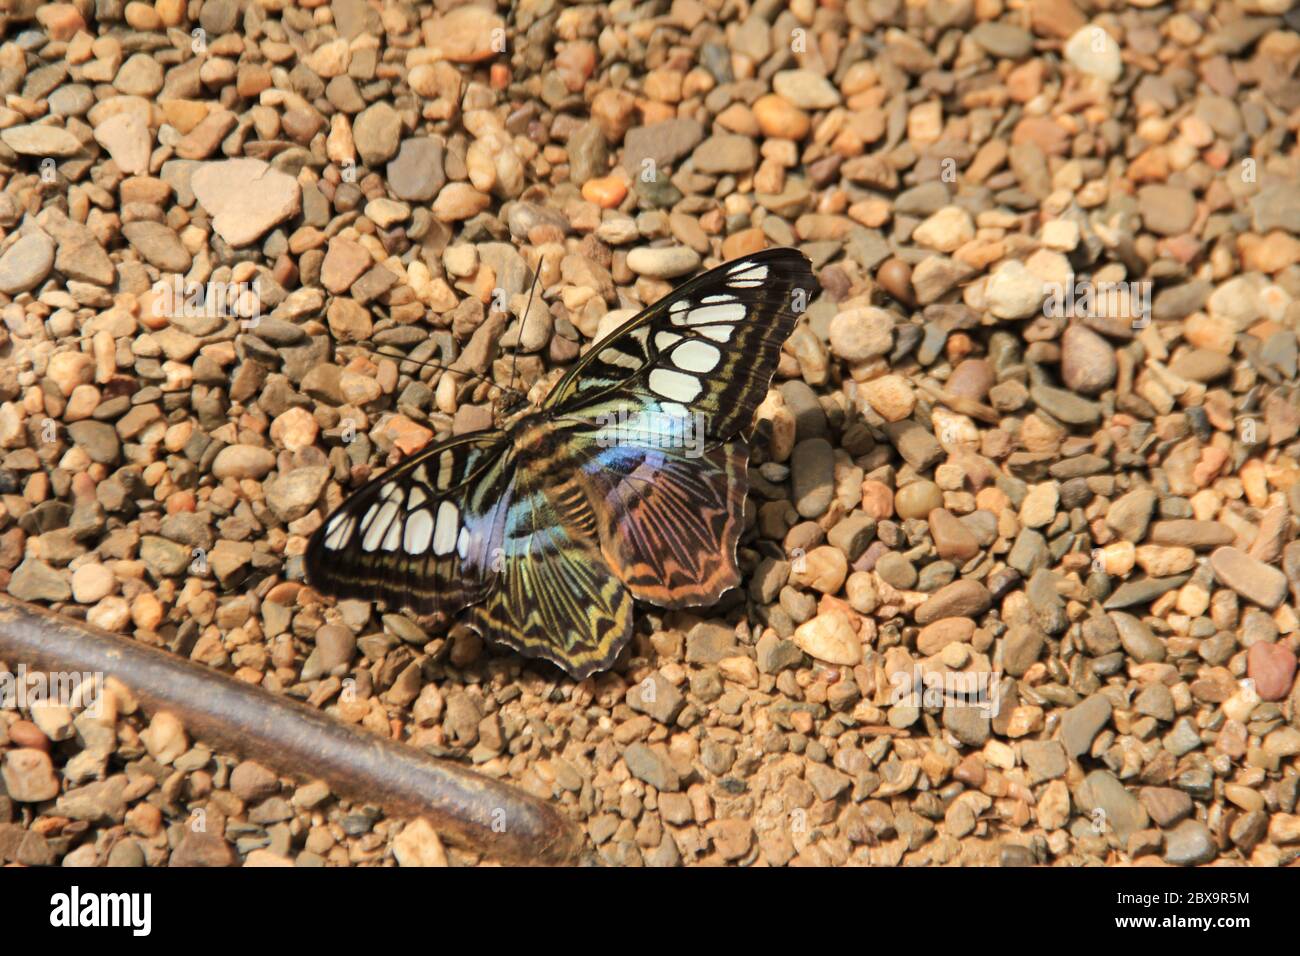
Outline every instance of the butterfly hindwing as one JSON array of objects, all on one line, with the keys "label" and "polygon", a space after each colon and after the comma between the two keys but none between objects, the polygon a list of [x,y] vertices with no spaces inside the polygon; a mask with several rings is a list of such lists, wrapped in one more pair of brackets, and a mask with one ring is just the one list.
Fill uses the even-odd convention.
[{"label": "butterfly hindwing", "polygon": [[606,449],[591,458],[585,470],[595,494],[604,500],[600,533],[605,560],[638,599],[669,609],[714,602],[741,579],[733,557],[742,526],[747,483],[748,446],[742,438],[716,445],[695,458],[674,448],[623,446]]},{"label": "butterfly hindwing", "polygon": [[567,469],[568,476],[545,482],[541,474],[518,475],[503,529],[500,548],[494,557],[492,585],[482,602],[472,609],[469,621],[478,631],[528,656],[551,660],[577,679],[609,666],[632,634],[632,598],[601,556],[596,515],[573,469]]},{"label": "butterfly hindwing", "polygon": [[480,599],[490,585],[491,557],[499,531],[513,458],[503,433],[481,432],[456,437],[434,445],[369,481],[331,514],[313,536],[306,553],[307,576],[315,586],[343,598],[382,599],[391,607],[405,607],[418,614],[451,614]]},{"label": "butterfly hindwing", "polygon": [[735,557],[747,486],[748,450],[742,436],[771,383],[783,345],[801,312],[820,290],[807,259],[796,251],[783,248],[728,262],[677,289],[594,346],[554,390],[545,405],[566,421],[590,423],[589,429],[575,429],[572,441],[586,447],[584,460],[601,524],[602,545],[611,566],[637,597],[668,608],[711,602],[740,580]]}]

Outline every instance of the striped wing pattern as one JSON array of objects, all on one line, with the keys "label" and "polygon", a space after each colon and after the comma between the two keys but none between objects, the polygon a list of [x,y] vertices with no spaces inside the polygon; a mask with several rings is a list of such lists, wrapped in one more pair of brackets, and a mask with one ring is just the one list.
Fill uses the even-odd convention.
[{"label": "striped wing pattern", "polygon": [[336,509],[313,535],[305,556],[307,578],[317,587],[342,598],[381,599],[391,607],[403,606],[421,615],[448,616],[483,598],[491,584],[492,552],[509,503],[507,480],[514,464],[507,437],[499,432],[478,432],[437,443],[368,482]]},{"label": "striped wing pattern", "polygon": [[701,458],[689,457],[670,449],[614,449],[615,454],[593,456],[585,470],[595,495],[605,502],[600,533],[605,559],[636,598],[667,609],[711,603],[741,580],[734,556],[742,525],[747,482],[748,446],[740,438],[711,447]]},{"label": "striped wing pattern", "polygon": [[743,436],[770,384],[783,346],[804,307],[820,290],[804,255],[779,248],[727,263],[682,285],[591,347],[551,392],[539,410],[523,413],[499,432],[475,433],[434,446],[368,483],[329,517],[308,546],[307,573],[312,584],[339,596],[372,597],[422,613],[446,614],[472,604],[469,623],[489,639],[556,664],[578,679],[610,666],[632,634],[632,598],[671,608],[712,602],[740,580],[735,558],[747,488],[748,449]]},{"label": "striped wing pattern", "polygon": [[538,474],[518,473],[490,592],[470,611],[469,622],[479,632],[522,653],[551,661],[578,679],[609,666],[632,635],[632,597],[601,555],[595,509],[574,468],[552,460],[545,471],[557,475],[554,481],[538,481]]}]

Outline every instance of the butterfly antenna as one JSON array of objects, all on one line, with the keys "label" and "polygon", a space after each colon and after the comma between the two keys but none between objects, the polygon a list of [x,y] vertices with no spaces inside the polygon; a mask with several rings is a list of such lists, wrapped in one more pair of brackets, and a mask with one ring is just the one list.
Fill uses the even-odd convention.
[{"label": "butterfly antenna", "polygon": [[[457,369],[450,365],[411,358],[399,352],[386,351],[378,347],[366,346],[367,351],[386,357],[392,358],[399,363],[406,363],[447,372],[500,388],[501,386],[488,377],[467,370]],[[372,306],[373,311],[382,317],[387,319],[392,317],[376,306]],[[507,387],[506,391],[519,391]]]},{"label": "butterfly antenna", "polygon": [[[408,363],[432,369],[444,371],[470,379],[479,381],[502,388],[488,377],[457,368],[444,364],[415,359],[398,352],[385,351],[379,348],[369,349],[373,354],[391,358],[400,363]],[[509,391],[520,391],[516,389],[505,389]]]},{"label": "butterfly antenna", "polygon": [[509,391],[520,391],[513,388],[518,357],[526,325],[531,309],[534,294],[540,274],[540,262],[539,267],[534,274],[525,311],[521,319],[519,331],[512,357]]}]

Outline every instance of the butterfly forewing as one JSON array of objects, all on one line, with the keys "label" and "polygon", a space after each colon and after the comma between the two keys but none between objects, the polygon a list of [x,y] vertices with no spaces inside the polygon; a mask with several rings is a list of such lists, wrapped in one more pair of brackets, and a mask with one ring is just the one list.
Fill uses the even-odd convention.
[{"label": "butterfly forewing", "polygon": [[508,479],[513,462],[508,442],[501,432],[484,432],[460,436],[432,446],[371,480],[336,509],[314,534],[306,553],[308,579],[317,587],[340,597],[381,598],[391,607],[404,607],[419,614],[451,614],[482,598],[490,583],[492,556],[508,504]]},{"label": "butterfly forewing", "polygon": [[576,463],[566,458],[573,450],[570,446],[545,463],[547,467],[517,470],[494,569],[492,584],[483,601],[472,609],[469,621],[480,632],[529,656],[551,660],[577,679],[609,666],[632,634],[632,597],[601,556],[596,512],[583,487]]},{"label": "butterfly forewing", "polygon": [[711,439],[728,439],[747,428],[773,377],[782,346],[794,328],[798,316],[819,290],[807,258],[793,249],[775,249],[723,264],[671,292],[592,347],[554,388],[543,405],[562,416],[596,418],[603,410],[600,403],[612,401],[625,410],[634,409],[671,416],[703,416],[705,432]]}]

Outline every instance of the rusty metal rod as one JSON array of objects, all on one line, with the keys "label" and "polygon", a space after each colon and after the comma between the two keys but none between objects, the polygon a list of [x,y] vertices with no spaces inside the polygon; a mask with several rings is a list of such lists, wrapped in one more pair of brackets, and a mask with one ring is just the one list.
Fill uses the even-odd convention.
[{"label": "rusty metal rod", "polygon": [[554,807],[518,789],[334,719],[302,703],[159,650],[0,594],[0,656],[14,666],[21,661],[32,671],[96,672],[115,677],[135,693],[146,710],[172,712],[192,735],[217,749],[260,761],[289,777],[325,780],[335,792],[358,801],[378,803],[395,816],[427,818],[442,835],[507,863],[556,865],[574,862],[583,844],[575,826]]}]

